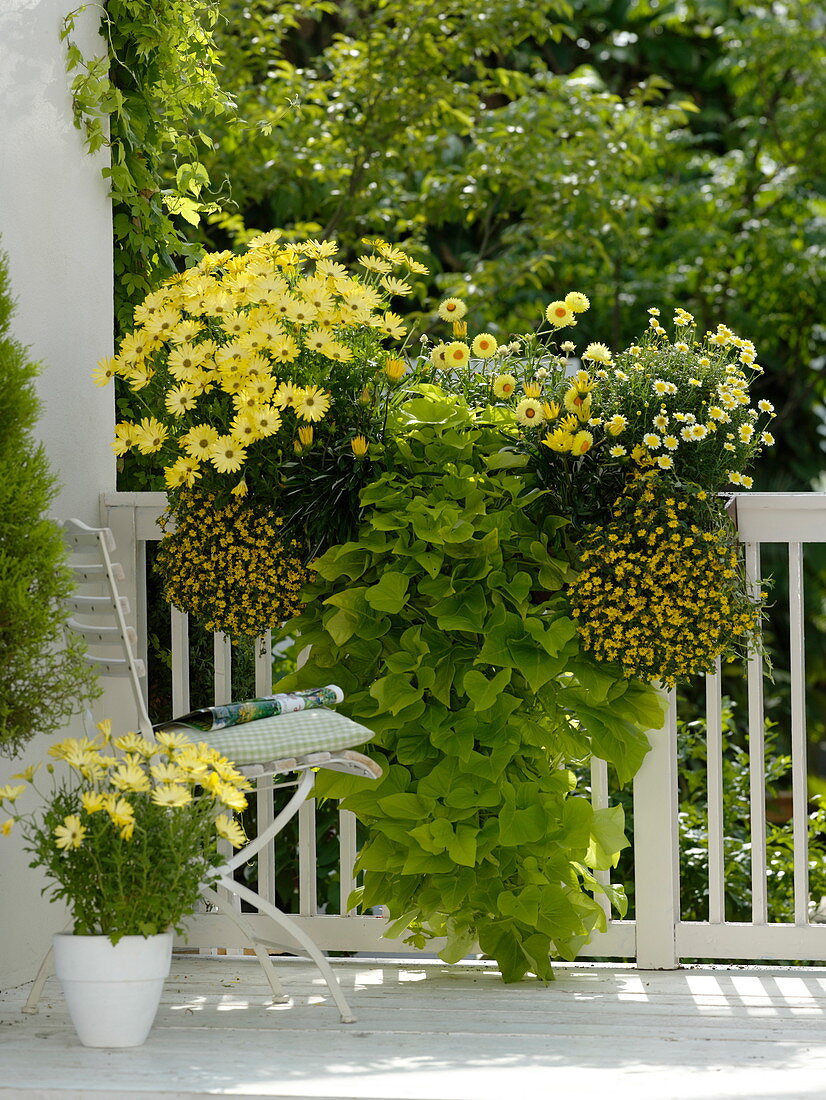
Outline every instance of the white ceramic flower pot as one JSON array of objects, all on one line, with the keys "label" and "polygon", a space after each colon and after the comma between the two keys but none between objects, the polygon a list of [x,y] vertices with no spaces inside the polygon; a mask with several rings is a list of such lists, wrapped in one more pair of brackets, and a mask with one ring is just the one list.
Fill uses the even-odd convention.
[{"label": "white ceramic flower pot", "polygon": [[168,932],[154,937],[125,936],[115,945],[105,936],[78,936],[62,933],[54,937],[55,970],[64,992],[71,1019],[82,1044],[91,1047],[128,1047],[141,1045],[147,1038],[159,1005],[164,982],[170,970],[173,934]]}]

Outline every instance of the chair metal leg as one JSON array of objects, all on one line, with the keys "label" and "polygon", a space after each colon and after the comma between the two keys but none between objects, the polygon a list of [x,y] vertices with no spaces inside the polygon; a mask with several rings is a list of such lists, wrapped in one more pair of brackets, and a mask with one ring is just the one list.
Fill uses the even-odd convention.
[{"label": "chair metal leg", "polygon": [[307,933],[289,917],[250,889],[227,877],[222,877],[217,884],[234,893],[254,906],[262,913],[287,932],[305,951],[316,965],[324,978],[340,1013],[342,1023],[355,1023],[356,1019],[327,960]]},{"label": "chair metal leg", "polygon": [[28,997],[21,1011],[26,1014],[37,1014],[39,1002],[45,982],[54,971],[53,949],[50,947],[41,964]]},{"label": "chair metal leg", "polygon": [[234,923],[248,940],[262,968],[273,995],[273,1003],[283,1004],[288,1002],[289,998],[281,985],[268,953],[256,940],[252,929],[242,914],[235,910],[224,897],[209,887],[202,887],[201,895]]}]

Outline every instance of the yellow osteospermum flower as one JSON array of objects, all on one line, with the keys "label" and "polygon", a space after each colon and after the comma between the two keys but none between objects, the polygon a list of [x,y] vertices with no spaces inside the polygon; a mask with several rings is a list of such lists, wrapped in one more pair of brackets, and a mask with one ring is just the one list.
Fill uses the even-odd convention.
[{"label": "yellow osteospermum flower", "polygon": [[202,424],[190,428],[180,439],[187,453],[192,457],[202,459],[208,457],[210,451],[219,439],[219,431],[210,425]]},{"label": "yellow osteospermum flower", "polygon": [[55,827],[54,832],[57,847],[62,850],[80,847],[87,831],[77,815],[69,815],[64,818],[63,824]]},{"label": "yellow osteospermum flower", "polygon": [[121,791],[138,792],[150,790],[151,785],[149,778],[139,765],[134,762],[129,762],[118,767],[111,778],[112,784]]},{"label": "yellow osteospermum flower", "polygon": [[117,373],[118,360],[113,357],[105,357],[99,361],[95,369],[92,373],[92,378],[96,386],[105,386]]},{"label": "yellow osteospermum flower", "polygon": [[628,425],[627,418],[619,414],[615,414],[606,422],[605,426],[608,433],[613,436],[619,435]]},{"label": "yellow osteospermum flower", "polygon": [[239,824],[226,814],[219,814],[215,820],[215,828],[218,835],[228,840],[235,847],[241,847],[247,839],[243,830]]},{"label": "yellow osteospermum flower", "polygon": [[157,783],[170,785],[183,782],[186,778],[186,774],[172,762],[161,762],[151,765],[150,772],[153,778]]},{"label": "yellow osteospermum flower", "polygon": [[190,745],[188,737],[183,733],[179,731],[168,731],[160,730],[155,733],[156,742],[165,748],[170,753],[176,750],[182,749]]},{"label": "yellow osteospermum flower", "polygon": [[444,300],[438,307],[438,315],[442,321],[460,321],[466,314],[467,308],[464,302],[460,299],[451,297]]},{"label": "yellow osteospermum flower", "polygon": [[318,386],[310,386],[296,399],[295,414],[301,419],[314,422],[322,419],[330,407],[332,397]]},{"label": "yellow osteospermum flower", "polygon": [[157,787],[154,791],[151,796],[153,804],[170,807],[181,807],[192,801],[192,796],[189,790],[185,787],[179,785],[170,784]]},{"label": "yellow osteospermum flower", "polygon": [[413,289],[408,283],[393,277],[386,275],[379,280],[382,286],[391,296],[405,296],[411,294]]},{"label": "yellow osteospermum flower", "polygon": [[12,803],[26,790],[25,784],[13,786],[8,784],[0,788],[0,802],[5,801]]},{"label": "yellow osteospermum flower", "polygon": [[407,329],[403,322],[401,317],[392,311],[387,311],[383,316],[381,320],[381,328],[383,332],[394,339],[400,339],[405,336]]},{"label": "yellow osteospermum flower", "polygon": [[351,449],[355,458],[362,458],[367,456],[369,444],[363,435],[356,435],[350,442]]},{"label": "yellow osteospermum flower", "polygon": [[8,836],[11,832],[15,823],[15,818],[7,818],[0,826],[0,835]]},{"label": "yellow osteospermum flower", "polygon": [[114,739],[114,746],[124,752],[139,754],[148,758],[152,756],[155,751],[155,745],[147,739],[143,737],[135,732],[129,732]]},{"label": "yellow osteospermum flower", "polygon": [[134,429],[133,434],[137,448],[142,454],[149,454],[160,450],[168,435],[168,429],[154,417],[148,417],[141,420],[140,424]]},{"label": "yellow osteospermum flower", "polygon": [[95,791],[83,791],[81,795],[81,802],[86,813],[93,814],[103,809],[106,803],[105,794]]},{"label": "yellow osteospermum flower", "polygon": [[214,792],[219,801],[228,807],[232,809],[240,811],[246,808],[247,804],[247,800],[243,793],[230,783],[222,781],[215,786]]},{"label": "yellow osteospermum flower", "polygon": [[246,460],[246,448],[230,435],[219,437],[209,451],[209,459],[219,473],[237,472]]},{"label": "yellow osteospermum flower", "polygon": [[487,359],[494,355],[498,346],[497,340],[490,333],[480,333],[474,339],[471,346],[473,354],[480,358]]}]

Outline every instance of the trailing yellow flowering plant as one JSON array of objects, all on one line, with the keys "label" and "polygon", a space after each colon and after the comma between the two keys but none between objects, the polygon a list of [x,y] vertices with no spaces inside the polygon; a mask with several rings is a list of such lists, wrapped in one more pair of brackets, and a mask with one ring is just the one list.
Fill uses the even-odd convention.
[{"label": "trailing yellow flowering plant", "polygon": [[167,531],[169,516],[160,518],[164,532],[154,565],[163,579],[165,600],[199,620],[207,630],[224,632],[232,637],[258,637],[274,624],[288,620],[301,609],[300,592],[309,575],[304,564],[304,545],[294,539],[282,538],[282,518],[266,505],[252,506],[247,498],[232,498],[221,506],[212,495],[192,489],[181,494],[176,511],[177,524]]},{"label": "trailing yellow flowering plant", "polygon": [[760,632],[764,591],[749,592],[735,529],[711,495],[696,486],[679,484],[655,470],[636,474],[614,506],[610,523],[591,526],[576,547],[580,570],[569,588],[570,604],[584,649],[601,661],[620,664],[627,675],[644,680],[657,680],[671,687],[692,674],[713,672],[717,658],[761,649]]},{"label": "trailing yellow flowering plant", "polygon": [[[195,744],[178,732],[159,732],[154,743],[133,732],[112,737],[110,722],[101,722],[96,738],[66,739],[50,747],[49,754],[63,773],[47,794],[39,790],[35,779],[39,763],[14,777],[23,781],[0,788],[0,802],[9,815],[0,827],[6,835],[19,823],[32,856],[31,867],[42,867],[52,882],[50,897],[68,902],[77,935],[106,935],[115,943],[125,935],[156,935],[172,927],[180,931],[183,918],[194,911],[202,884],[215,878],[224,858],[218,854],[216,841],[221,836],[238,848],[246,839],[233,814],[246,806],[247,780],[215,750],[203,743]],[[43,800],[41,812],[19,814],[16,804],[31,787]],[[49,762],[45,771],[55,774],[55,765]]]}]

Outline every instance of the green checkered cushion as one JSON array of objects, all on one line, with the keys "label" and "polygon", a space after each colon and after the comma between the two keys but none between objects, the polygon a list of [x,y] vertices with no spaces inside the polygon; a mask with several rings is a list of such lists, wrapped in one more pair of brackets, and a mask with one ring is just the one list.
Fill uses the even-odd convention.
[{"label": "green checkered cushion", "polygon": [[331,710],[316,708],[289,714],[278,715],[210,732],[194,730],[182,723],[171,723],[166,729],[178,728],[188,733],[193,740],[206,742],[238,765],[266,763],[275,760],[291,758],[314,752],[333,751],[356,747],[373,737],[371,730]]}]

